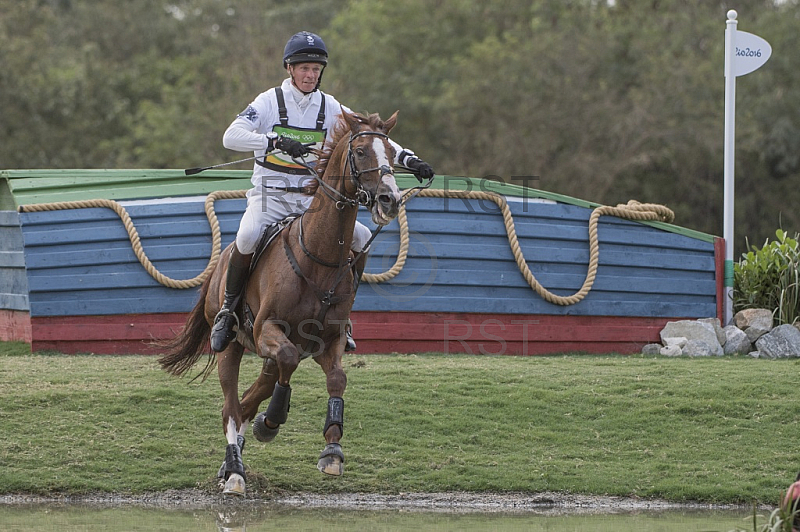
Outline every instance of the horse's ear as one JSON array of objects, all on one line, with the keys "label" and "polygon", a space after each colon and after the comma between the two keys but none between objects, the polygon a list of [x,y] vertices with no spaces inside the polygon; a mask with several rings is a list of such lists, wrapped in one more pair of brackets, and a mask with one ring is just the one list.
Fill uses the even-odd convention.
[{"label": "horse's ear", "polygon": [[345,119],[352,133],[358,133],[360,129],[361,124],[356,115],[352,114],[348,112],[342,107],[342,115]]},{"label": "horse's ear", "polygon": [[384,126],[383,131],[386,134],[388,134],[392,128],[396,125],[397,120],[397,116],[400,110],[396,110],[391,117],[384,122]]}]

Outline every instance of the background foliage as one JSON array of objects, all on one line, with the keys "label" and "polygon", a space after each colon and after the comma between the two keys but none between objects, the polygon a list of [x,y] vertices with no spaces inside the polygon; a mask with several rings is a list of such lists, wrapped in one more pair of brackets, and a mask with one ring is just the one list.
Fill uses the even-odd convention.
[{"label": "background foliage", "polygon": [[724,80],[722,75],[725,12],[732,7],[740,13],[739,29],[760,35],[773,45],[773,56],[759,72],[737,79],[737,251],[745,251],[745,236],[758,243],[773,234],[775,227],[798,228],[800,193],[800,92],[798,60],[800,11],[797,1],[615,0],[407,0],[402,2],[369,0],[139,0],[131,3],[106,0],[3,0],[0,9],[0,168],[177,168],[218,163],[237,157],[221,147],[221,134],[230,122],[256,95],[284,79],[280,56],[287,37],[303,28],[323,35],[333,56],[322,86],[350,107],[385,114],[401,109],[396,139],[430,161],[439,173],[511,180],[516,176],[538,176],[535,187],[612,205],[632,199],[666,204],[676,211],[678,224],[716,234],[722,234]]},{"label": "background foliage", "polygon": [[794,237],[779,229],[775,240],[765,242],[762,247],[752,246],[734,265],[734,312],[751,308],[760,308],[772,310],[775,324],[794,324],[800,317],[800,234],[795,233]]}]

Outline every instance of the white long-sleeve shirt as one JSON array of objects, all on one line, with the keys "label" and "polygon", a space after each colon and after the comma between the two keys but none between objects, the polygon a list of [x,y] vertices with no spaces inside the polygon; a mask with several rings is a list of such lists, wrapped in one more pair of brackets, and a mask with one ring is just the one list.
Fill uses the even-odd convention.
[{"label": "white long-sleeve shirt", "polygon": [[[226,148],[238,151],[253,151],[255,156],[264,156],[268,145],[267,133],[280,124],[279,109],[275,89],[273,88],[258,95],[230,125],[224,133],[223,144]],[[291,79],[286,78],[281,85],[288,118],[288,124],[293,127],[314,129],[316,125],[322,98],[320,90],[305,95],[291,83]],[[255,164],[251,181],[254,186],[301,186],[309,179],[309,175],[297,175],[285,173]],[[325,93],[325,117],[323,128],[327,130],[327,140],[331,139],[333,126],[338,122],[343,106],[331,95]],[[402,157],[413,156],[413,152],[405,150],[395,142],[391,141],[396,150],[396,162]],[[348,107],[344,107],[344,111],[351,112]]]}]

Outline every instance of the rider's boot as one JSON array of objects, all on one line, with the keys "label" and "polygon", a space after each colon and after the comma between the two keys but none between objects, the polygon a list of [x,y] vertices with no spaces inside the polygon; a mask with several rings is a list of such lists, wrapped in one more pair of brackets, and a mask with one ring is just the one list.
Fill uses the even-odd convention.
[{"label": "rider's boot", "polygon": [[238,328],[239,322],[238,317],[235,312],[238,301],[243,290],[248,276],[252,254],[241,254],[234,243],[229,261],[226,280],[223,304],[215,319],[210,338],[210,346],[213,352],[222,352],[236,336],[235,328]]}]

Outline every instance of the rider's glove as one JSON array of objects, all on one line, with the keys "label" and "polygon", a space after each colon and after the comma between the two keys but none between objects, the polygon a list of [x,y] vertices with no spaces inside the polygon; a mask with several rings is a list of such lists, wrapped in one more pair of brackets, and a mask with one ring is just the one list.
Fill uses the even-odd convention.
[{"label": "rider's glove", "polygon": [[280,136],[275,142],[275,148],[276,148],[285,152],[293,158],[297,158],[306,155],[310,152],[310,147],[296,140],[286,137]]},{"label": "rider's glove", "polygon": [[416,157],[407,159],[405,166],[410,169],[417,178],[420,183],[424,180],[433,178],[435,174],[433,168],[427,163]]}]

